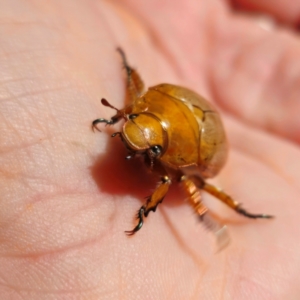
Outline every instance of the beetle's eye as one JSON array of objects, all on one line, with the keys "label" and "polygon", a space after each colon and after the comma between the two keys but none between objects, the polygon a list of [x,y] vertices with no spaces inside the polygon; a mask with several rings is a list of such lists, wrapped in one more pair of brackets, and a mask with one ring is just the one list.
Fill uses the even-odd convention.
[{"label": "beetle's eye", "polygon": [[129,114],[129,119],[131,119],[131,120],[136,118],[138,115],[139,114],[131,114],[130,116]]},{"label": "beetle's eye", "polygon": [[159,145],[154,145],[156,146],[152,146],[150,150],[152,155],[152,156],[157,157],[162,153],[162,147]]}]

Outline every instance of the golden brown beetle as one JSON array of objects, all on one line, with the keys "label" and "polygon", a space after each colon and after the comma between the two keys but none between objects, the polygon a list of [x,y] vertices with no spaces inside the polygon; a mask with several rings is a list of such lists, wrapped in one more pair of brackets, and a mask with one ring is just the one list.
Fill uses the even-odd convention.
[{"label": "golden brown beetle", "polygon": [[[206,183],[205,179],[216,176],[225,163],[227,155],[227,144],[224,129],[219,115],[205,99],[189,89],[169,84],[161,84],[150,88],[145,93],[143,83],[138,73],[128,65],[124,52],[119,48],[127,74],[128,88],[132,103],[123,109],[119,110],[109,104],[107,100],[102,99],[102,104],[118,111],[109,121],[102,118],[94,120],[92,124],[94,129],[98,123],[105,123],[111,126],[123,118],[125,122],[121,132],[116,132],[112,136],[119,135],[129,152],[128,159],[138,154],[144,156],[146,164],[155,172],[161,175],[161,180],[154,192],[147,200],[145,204],[138,210],[138,224],[133,230],[125,232],[130,236],[143,227],[143,216],[147,217],[150,211],[155,211],[158,204],[162,202],[173,180],[180,182],[189,200],[200,219],[205,221],[204,217],[208,215],[208,210],[201,201],[200,189],[202,189],[214,196],[239,213],[250,218],[271,218],[272,216],[264,214],[252,214],[243,209],[240,205],[229,196],[214,186]],[[221,228],[212,228],[216,223],[212,223],[209,217],[206,225],[212,230]]]}]

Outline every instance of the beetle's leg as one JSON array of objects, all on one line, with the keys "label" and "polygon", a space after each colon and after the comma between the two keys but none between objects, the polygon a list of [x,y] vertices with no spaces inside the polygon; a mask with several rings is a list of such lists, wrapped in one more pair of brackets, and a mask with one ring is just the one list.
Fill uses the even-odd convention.
[{"label": "beetle's leg", "polygon": [[141,78],[137,72],[136,70],[129,66],[124,52],[121,48],[117,48],[117,50],[120,54],[122,58],[123,64],[126,71],[127,77],[127,85],[130,96],[132,100],[134,100],[138,98],[144,91],[144,84]]},{"label": "beetle's leg", "polygon": [[149,212],[151,211],[155,212],[157,207],[163,200],[168,191],[171,184],[171,181],[168,176],[164,176],[152,195],[148,198],[146,203],[140,208],[137,214],[138,222],[137,226],[132,230],[130,231],[126,231],[124,232],[128,235],[132,235],[139,230],[140,230],[143,225],[143,218],[148,216]]},{"label": "beetle's leg", "polygon": [[183,188],[183,189],[187,196],[190,203],[194,209],[196,213],[200,216],[200,220],[208,211],[208,210],[204,204],[202,203],[201,198],[200,189],[196,186],[194,182],[186,176],[182,176],[181,180],[181,184]]},{"label": "beetle's leg", "polygon": [[94,128],[95,129],[99,131],[101,130],[96,126],[100,123],[105,123],[107,125],[111,125],[115,124],[118,120],[116,120],[112,118],[111,120],[107,120],[102,118],[101,118],[94,120],[92,123],[92,128],[94,132]]},{"label": "beetle's leg", "polygon": [[94,129],[100,131],[97,127],[98,124],[100,123],[104,123],[107,125],[113,125],[123,118],[125,118],[126,111],[124,109],[120,110],[111,105],[106,99],[102,98],[101,101],[102,105],[109,107],[117,111],[117,113],[109,120],[102,118],[97,119],[92,122],[92,128],[94,132]]},{"label": "beetle's leg", "polygon": [[182,176],[181,180],[181,184],[186,195],[188,200],[196,213],[199,217],[199,218],[203,223],[206,228],[214,233],[217,239],[218,251],[224,248],[228,245],[230,240],[227,231],[227,227],[216,220],[210,215],[207,207],[202,203],[200,190],[197,186],[192,179],[186,176]]},{"label": "beetle's leg", "polygon": [[233,209],[238,213],[246,217],[255,219],[262,218],[268,219],[273,217],[272,215],[264,214],[254,214],[249,212],[242,208],[240,203],[236,201],[235,201],[228,195],[221,190],[214,186],[203,181],[202,184],[201,188],[210,194],[214,196]]}]

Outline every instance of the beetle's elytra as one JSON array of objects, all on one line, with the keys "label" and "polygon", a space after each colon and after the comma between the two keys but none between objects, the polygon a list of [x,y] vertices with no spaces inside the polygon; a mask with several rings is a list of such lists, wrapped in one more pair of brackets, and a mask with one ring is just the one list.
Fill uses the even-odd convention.
[{"label": "beetle's elytra", "polygon": [[[207,183],[206,179],[216,176],[225,163],[228,149],[224,129],[219,115],[210,103],[194,92],[186,88],[170,84],[161,84],[151,87],[144,92],[144,85],[138,73],[128,65],[124,52],[119,49],[127,75],[127,84],[132,103],[120,110],[109,104],[107,100],[102,99],[102,104],[116,110],[116,114],[109,120],[101,118],[94,120],[92,124],[94,129],[98,123],[104,123],[111,126],[122,119],[125,121],[121,132],[116,132],[112,136],[119,135],[129,152],[127,160],[137,155],[144,157],[144,161],[152,171],[161,175],[161,181],[155,190],[138,212],[138,224],[134,229],[126,232],[129,236],[141,229],[144,217],[147,217],[150,211],[155,212],[156,208],[163,200],[172,182],[180,182],[182,187],[195,211],[202,221],[208,214],[208,210],[202,202],[200,190],[204,190],[219,199],[238,213],[250,218],[271,218],[272,216],[264,214],[253,214],[248,212],[229,196],[214,186]],[[210,225],[212,219],[208,218]]]}]

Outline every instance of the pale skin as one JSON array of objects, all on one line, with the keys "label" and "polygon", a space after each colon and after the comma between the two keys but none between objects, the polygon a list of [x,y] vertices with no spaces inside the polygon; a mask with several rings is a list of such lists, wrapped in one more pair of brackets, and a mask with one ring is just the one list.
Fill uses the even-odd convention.
[{"label": "pale skin", "polygon": [[[300,294],[299,280],[300,272],[300,228],[299,224],[300,196],[300,133],[299,102],[300,42],[292,28],[298,21],[299,7],[290,8],[286,1],[264,1],[263,11],[270,11],[288,26],[283,30],[276,26],[268,30],[262,29],[254,16],[229,13],[229,4],[221,1],[144,1],[137,5],[135,1],[100,2],[90,1],[5,1],[0,4],[0,120],[0,191],[0,291],[1,299],[268,299],[298,299]],[[99,103],[102,96],[119,109],[125,104],[125,78],[119,57],[115,50],[119,45],[123,48],[131,65],[137,68],[147,86],[165,82],[187,86],[214,102],[223,117],[231,148],[227,164],[218,177],[210,181],[223,189],[250,211],[275,215],[273,220],[252,220],[244,218],[210,197],[204,195],[205,205],[228,226],[231,244],[218,254],[214,254],[214,237],[202,228],[177,187],[172,187],[171,191],[155,213],[150,212],[142,229],[130,238],[123,233],[135,225],[134,214],[154,188],[157,182],[141,165],[139,160],[125,161],[126,150],[117,138],[111,140],[109,135],[120,129],[119,125],[93,133],[90,122],[99,117],[110,118],[115,112]]]}]

